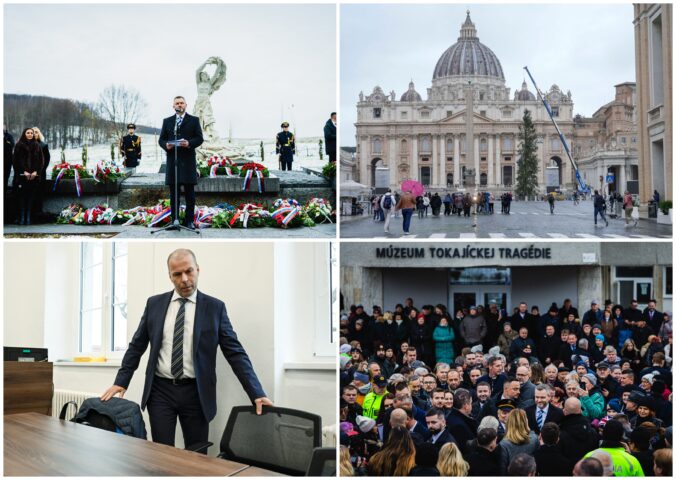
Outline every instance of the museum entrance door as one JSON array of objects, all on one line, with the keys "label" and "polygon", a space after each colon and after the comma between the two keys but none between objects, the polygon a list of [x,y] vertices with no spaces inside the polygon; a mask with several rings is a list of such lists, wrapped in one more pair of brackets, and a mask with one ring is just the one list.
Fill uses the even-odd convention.
[{"label": "museum entrance door", "polygon": [[474,305],[482,305],[486,308],[492,303],[496,304],[500,310],[510,305],[511,289],[511,268],[479,267],[460,269],[452,268],[448,270],[449,274],[449,295],[448,304],[453,310],[453,314],[459,309],[467,309]]}]

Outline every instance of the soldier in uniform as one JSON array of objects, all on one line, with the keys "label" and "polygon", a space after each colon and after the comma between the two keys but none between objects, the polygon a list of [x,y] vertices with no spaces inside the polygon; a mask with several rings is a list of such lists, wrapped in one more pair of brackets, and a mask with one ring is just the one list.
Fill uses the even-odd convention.
[{"label": "soldier in uniform", "polygon": [[129,171],[133,174],[141,159],[141,137],[135,134],[136,125],[132,123],[127,125],[128,135],[123,136],[120,142],[120,152],[124,159],[123,164],[126,168]]},{"label": "soldier in uniform", "polygon": [[295,153],[295,139],[293,134],[289,130],[289,123],[284,121],[281,125],[282,131],[277,134],[276,139],[276,152],[279,156],[282,171],[292,169],[293,156]]}]

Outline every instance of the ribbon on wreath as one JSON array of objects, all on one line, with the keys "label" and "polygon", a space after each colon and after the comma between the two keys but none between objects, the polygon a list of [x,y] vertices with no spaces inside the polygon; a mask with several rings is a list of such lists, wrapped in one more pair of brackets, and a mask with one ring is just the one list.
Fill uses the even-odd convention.
[{"label": "ribbon on wreath", "polygon": [[169,217],[170,217],[171,213],[171,209],[170,206],[159,213],[155,215],[148,226],[148,227],[152,227]]},{"label": "ribbon on wreath", "polygon": [[287,201],[279,201],[275,202],[275,207],[280,207],[270,215],[274,218],[278,216],[286,215],[285,216],[282,221],[282,225],[286,226],[299,214],[301,213],[302,209],[296,200],[291,199]]}]

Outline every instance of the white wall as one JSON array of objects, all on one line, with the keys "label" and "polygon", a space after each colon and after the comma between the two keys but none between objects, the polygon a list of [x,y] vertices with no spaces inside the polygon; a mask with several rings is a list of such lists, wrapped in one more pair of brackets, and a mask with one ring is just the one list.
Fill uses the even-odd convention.
[{"label": "white wall", "polygon": [[[175,248],[192,248],[200,265],[199,290],[225,301],[234,328],[247,351],[266,393],[277,405],[320,413],[326,425],[335,423],[336,399],[335,367],[329,371],[284,370],[285,362],[306,362],[306,367],[319,359],[313,357],[311,352],[314,314],[304,306],[314,295],[311,284],[294,290],[297,295],[293,300],[298,308],[291,312],[275,310],[275,302],[285,285],[275,279],[275,246],[271,243],[219,243],[201,242],[129,242],[128,317],[128,339],[132,337],[137,327],[149,296],[173,289],[167,273],[166,258]],[[5,345],[47,346],[50,351],[50,360],[67,358],[77,354],[79,252],[80,244],[76,242],[5,243]],[[209,450],[215,456],[230,409],[235,405],[248,404],[249,400],[223,357],[219,356],[217,363],[217,391],[218,413],[210,425],[210,441],[217,445]],[[118,366],[54,366],[54,388],[101,393],[113,383]],[[140,404],[148,352],[145,353],[125,397]],[[302,258],[303,276],[314,270],[313,262]],[[179,425],[176,446],[184,446]],[[314,249],[313,244],[303,243],[298,247],[307,248]],[[284,335],[285,341],[275,339],[277,333]],[[29,292],[24,286],[35,284]],[[7,272],[20,272],[10,277]],[[329,362],[335,366],[335,356]]]},{"label": "white wall", "polygon": [[[44,339],[44,302],[40,301],[45,296],[45,257],[46,243],[23,242],[5,242],[4,263],[4,289],[3,324],[4,346],[30,347],[37,348],[43,347]],[[21,301],[11,301],[14,299],[21,299]]]},{"label": "white wall", "polygon": [[[322,417],[322,426],[335,425],[337,408],[336,359],[337,350],[330,356],[317,355],[314,348],[316,319],[321,319],[322,310],[317,305],[322,305],[331,298],[325,281],[328,277],[328,243],[288,242],[277,242],[275,246],[275,351],[275,391],[281,405],[316,413]],[[330,318],[326,317],[327,325]]]}]

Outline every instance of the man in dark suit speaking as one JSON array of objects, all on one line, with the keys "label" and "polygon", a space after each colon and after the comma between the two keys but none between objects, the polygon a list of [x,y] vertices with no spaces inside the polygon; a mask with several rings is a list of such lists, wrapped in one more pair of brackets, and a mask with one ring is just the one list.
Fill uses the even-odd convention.
[{"label": "man in dark suit speaking", "polygon": [[167,261],[170,279],[174,285],[174,291],[153,296],[148,299],[143,316],[126,352],[114,383],[100,398],[105,401],[117,394],[123,397],[142,356],[150,343],[141,408],[148,407],[153,442],[174,446],[177,417],[180,422],[186,446],[208,441],[208,424],[216,415],[216,356],[218,345],[259,414],[263,405],[272,405],[262,388],[248,356],[232,328],[224,303],[197,290],[199,267],[193,252],[186,249],[178,249],[170,254]]},{"label": "man in dark suit speaking", "polygon": [[[177,219],[180,206],[180,187],[184,188],[186,203],[186,213],[183,225],[194,230],[195,189],[197,182],[196,155],[195,149],[204,142],[199,118],[186,113],[187,104],[183,96],[176,96],[174,100],[174,109],[176,114],[164,119],[158,143],[167,153],[165,184],[169,185],[172,217],[172,223]],[[178,198],[175,198],[174,185],[174,157],[176,153],[178,161]],[[171,142],[175,139],[181,142],[175,147]],[[173,137],[176,130],[176,138]],[[175,153],[173,148],[177,148]]]}]

